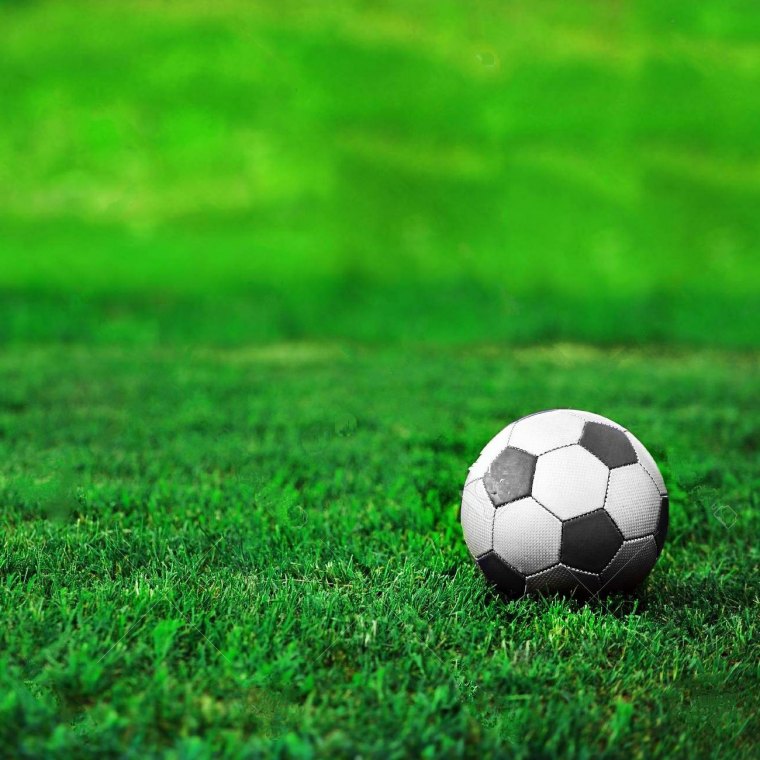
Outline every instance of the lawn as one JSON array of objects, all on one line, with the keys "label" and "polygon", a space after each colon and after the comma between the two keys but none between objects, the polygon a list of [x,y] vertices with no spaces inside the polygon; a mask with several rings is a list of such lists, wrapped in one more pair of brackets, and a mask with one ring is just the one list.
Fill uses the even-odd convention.
[{"label": "lawn", "polygon": [[[760,325],[760,12],[750,3],[425,2],[265,3],[139,0],[18,2],[0,3],[0,616],[0,747],[10,757],[606,757],[757,757],[760,732],[758,598]],[[457,516],[466,470],[490,437],[516,417],[553,406],[590,409],[626,425],[647,445],[663,471],[671,499],[670,537],[648,581],[638,592],[586,602],[556,596],[503,600],[489,589],[467,553]]]},{"label": "lawn", "polygon": [[[477,754],[604,756],[755,756],[758,731],[757,507],[757,358],[722,353],[605,351],[574,345],[529,349],[381,351],[322,344],[293,344],[235,350],[151,351],[47,348],[5,352],[0,366],[3,545],[2,713],[3,744],[17,754],[148,755],[169,749],[186,758],[214,753],[400,757],[404,755]],[[458,522],[459,494],[468,463],[503,422],[537,408],[566,405],[599,410],[639,431],[662,465],[672,497],[672,530],[664,554],[641,593],[590,603],[548,597],[505,602],[491,593],[465,551]]]}]

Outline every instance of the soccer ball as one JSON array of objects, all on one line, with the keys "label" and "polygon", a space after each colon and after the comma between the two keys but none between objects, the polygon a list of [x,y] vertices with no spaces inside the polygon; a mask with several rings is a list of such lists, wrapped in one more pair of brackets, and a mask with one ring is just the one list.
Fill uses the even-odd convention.
[{"label": "soccer ball", "polygon": [[488,580],[511,597],[534,591],[574,593],[585,596],[616,590],[630,590],[640,583],[652,569],[662,549],[668,527],[668,497],[662,476],[651,454],[629,431],[605,417],[585,411],[561,409],[540,412],[520,419],[507,426],[488,443],[470,469],[463,489],[461,519],[466,545]]}]

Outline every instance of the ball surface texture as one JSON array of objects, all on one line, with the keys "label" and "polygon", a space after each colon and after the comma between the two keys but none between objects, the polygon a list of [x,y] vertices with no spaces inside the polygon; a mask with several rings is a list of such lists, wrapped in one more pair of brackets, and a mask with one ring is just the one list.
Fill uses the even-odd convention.
[{"label": "ball surface texture", "polygon": [[489,581],[504,593],[514,597],[534,591],[576,593],[583,596],[633,589],[647,577],[662,549],[668,529],[668,496],[662,476],[652,456],[634,435],[613,421],[594,413],[558,408],[523,417],[504,428],[487,444],[469,471],[462,494],[461,523],[469,551]]}]

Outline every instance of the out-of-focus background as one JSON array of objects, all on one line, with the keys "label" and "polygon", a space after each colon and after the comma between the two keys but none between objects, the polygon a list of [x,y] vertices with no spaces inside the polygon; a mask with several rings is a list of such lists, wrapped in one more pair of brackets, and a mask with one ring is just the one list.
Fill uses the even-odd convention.
[{"label": "out-of-focus background", "polygon": [[569,340],[745,346],[755,344],[760,270],[760,13],[754,2],[452,2],[441,0],[252,3],[235,0],[168,2],[18,2],[0,3],[0,339],[154,343],[172,339],[229,343],[314,337],[467,342]]}]

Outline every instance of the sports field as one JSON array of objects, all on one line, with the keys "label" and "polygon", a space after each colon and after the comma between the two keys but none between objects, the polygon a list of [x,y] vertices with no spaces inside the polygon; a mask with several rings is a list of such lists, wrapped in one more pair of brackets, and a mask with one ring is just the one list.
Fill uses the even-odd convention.
[{"label": "sports field", "polygon": [[[0,617],[0,745],[10,757],[263,757],[757,757],[760,731],[758,582],[760,373],[760,10],[747,3],[393,2],[22,2],[0,3]],[[586,603],[558,596],[505,600],[490,592],[464,546],[457,514],[466,470],[492,435],[516,417],[551,407],[590,409],[619,421],[643,440],[663,470],[671,501],[670,533],[663,554],[643,589]]]}]

